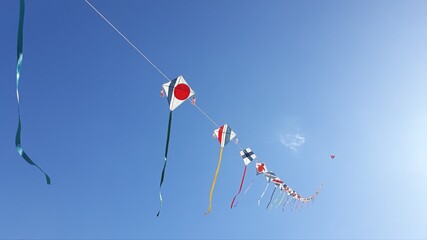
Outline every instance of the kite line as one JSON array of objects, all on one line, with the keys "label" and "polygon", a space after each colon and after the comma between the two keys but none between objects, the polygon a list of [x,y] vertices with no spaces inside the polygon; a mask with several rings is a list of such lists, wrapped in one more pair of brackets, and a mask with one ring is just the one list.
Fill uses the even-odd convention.
[{"label": "kite line", "polygon": [[[150,64],[166,79],[171,82],[170,78],[167,77],[163,71],[161,71],[159,67],[158,67],[137,47],[119,30],[100,12],[87,0],[84,0],[102,19],[121,36],[131,47],[135,50]],[[202,109],[196,104],[192,104],[212,123],[217,127],[219,127],[219,125]]]},{"label": "kite line", "polygon": [[145,60],[149,62],[161,75],[169,81],[171,80],[149,59],[124,35],[101,13],[87,0],[84,1],[102,18],[123,38],[127,41],[127,43],[131,45],[141,56],[145,58]]}]

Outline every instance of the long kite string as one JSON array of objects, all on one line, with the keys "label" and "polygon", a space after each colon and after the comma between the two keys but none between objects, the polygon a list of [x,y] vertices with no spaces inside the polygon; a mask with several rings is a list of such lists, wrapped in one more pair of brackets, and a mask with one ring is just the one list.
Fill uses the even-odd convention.
[{"label": "long kite string", "polygon": [[172,111],[170,111],[168,124],[167,137],[165,151],[164,160],[164,164],[163,169],[161,174],[160,185],[159,194],[160,204],[160,208],[157,214],[157,218],[159,216],[162,206],[162,197],[161,190],[164,179],[165,171],[167,163],[167,159],[169,144],[171,128],[172,116]]},{"label": "long kite string", "polygon": [[87,0],[84,1],[104,20],[123,38],[127,41],[127,43],[135,49],[141,56],[145,58],[145,60],[149,62],[163,77],[170,81],[170,80],[161,70],[140,51],[131,41],[114,26],[105,16],[101,13]]},{"label": "long kite string", "polygon": [[208,215],[210,213],[212,206],[212,198],[214,189],[216,182],[220,167],[222,159],[223,149],[223,147],[221,147],[220,150],[219,158],[216,170],[212,184],[209,197],[209,204],[207,212],[204,214]]},{"label": "long kite string", "polygon": [[20,105],[19,84],[20,76],[23,60],[23,29],[25,10],[25,0],[20,0],[20,7],[19,24],[18,29],[17,52],[17,58],[16,81],[16,92],[18,107],[18,124],[15,142],[17,152],[19,153],[26,162],[37,167],[40,171],[44,173],[46,180],[47,184],[51,184],[50,178],[43,169],[36,164],[26,153],[23,149],[21,143],[21,134],[22,126],[21,122]]},{"label": "long kite string", "polygon": [[245,165],[243,174],[239,189],[238,193],[236,194],[232,200],[230,207],[231,208],[233,208],[234,202],[236,198],[240,193],[241,192],[244,181],[247,168],[247,165]]}]

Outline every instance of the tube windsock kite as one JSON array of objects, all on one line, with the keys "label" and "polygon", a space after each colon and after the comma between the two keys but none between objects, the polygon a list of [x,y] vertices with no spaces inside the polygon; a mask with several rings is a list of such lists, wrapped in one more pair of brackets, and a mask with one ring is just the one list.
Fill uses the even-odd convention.
[{"label": "tube windsock kite", "polygon": [[220,151],[219,158],[213,181],[211,187],[209,198],[209,204],[208,209],[206,213],[206,215],[210,213],[212,206],[212,198],[215,185],[219,171],[222,159],[223,147],[224,149],[225,145],[229,143],[236,135],[232,130],[227,124],[224,124],[224,125],[215,130],[214,129],[214,134],[218,140],[220,144]]},{"label": "tube windsock kite", "polygon": [[159,196],[160,200],[160,208],[157,214],[157,218],[159,216],[162,205],[162,197],[161,190],[164,179],[165,171],[167,163],[167,159],[170,136],[172,117],[172,112],[180,105],[189,98],[194,95],[194,91],[190,87],[185,80],[183,76],[179,76],[171,81],[166,83],[162,86],[165,93],[166,94],[170,109],[168,125],[167,134],[166,144],[164,158],[164,164],[161,175],[160,184]]}]

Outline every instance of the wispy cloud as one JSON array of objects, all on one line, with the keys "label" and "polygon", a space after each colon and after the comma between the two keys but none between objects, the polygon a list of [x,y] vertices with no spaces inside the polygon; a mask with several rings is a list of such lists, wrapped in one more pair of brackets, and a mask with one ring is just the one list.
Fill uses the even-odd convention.
[{"label": "wispy cloud", "polygon": [[305,137],[298,133],[296,134],[292,134],[280,135],[280,139],[281,143],[289,149],[295,152],[297,152],[300,147],[305,143]]}]

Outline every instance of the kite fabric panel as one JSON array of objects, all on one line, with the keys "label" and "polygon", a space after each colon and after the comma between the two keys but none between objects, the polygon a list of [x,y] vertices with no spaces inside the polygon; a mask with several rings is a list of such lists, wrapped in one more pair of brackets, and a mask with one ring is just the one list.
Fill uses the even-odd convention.
[{"label": "kite fabric panel", "polygon": [[266,173],[268,171],[266,166],[264,162],[260,163],[256,163],[256,175],[258,175]]},{"label": "kite fabric panel", "polygon": [[247,149],[240,151],[240,154],[243,159],[243,160],[245,164],[246,165],[250,164],[256,157],[256,156],[249,147],[248,149],[247,147]]},{"label": "kite fabric panel", "polygon": [[161,190],[164,180],[165,172],[167,164],[169,143],[171,130],[172,114],[175,109],[185,101],[189,98],[194,95],[194,92],[185,80],[183,76],[180,76],[162,85],[164,91],[161,91],[161,96],[165,96],[163,95],[166,94],[168,100],[170,112],[169,111],[169,116],[166,142],[164,158],[164,163],[161,175],[160,181],[159,194],[160,204],[160,208],[157,214],[157,218],[160,214],[160,211],[162,207],[163,199],[162,195]]},{"label": "kite fabric panel", "polygon": [[170,111],[173,111],[186,100],[194,95],[194,92],[189,85],[188,85],[183,76],[179,76],[171,81],[164,84],[163,83],[163,88],[166,94],[170,107]]},{"label": "kite fabric panel", "polygon": [[214,134],[218,140],[220,144],[220,152],[217,167],[215,172],[213,181],[212,183],[210,192],[209,197],[209,204],[207,212],[204,214],[208,215],[210,213],[212,206],[212,201],[213,193],[216,182],[220,167],[222,159],[223,150],[225,145],[229,143],[236,135],[234,131],[226,124],[225,124],[220,127],[219,128],[214,130]]},{"label": "kite fabric panel", "polygon": [[232,130],[227,124],[224,125],[213,131],[218,140],[222,148],[232,140],[236,135]]},{"label": "kite fabric panel", "polygon": [[27,163],[36,167],[45,175],[46,182],[49,186],[51,184],[51,180],[47,173],[32,160],[22,148],[21,139],[22,124],[21,121],[20,99],[19,90],[19,85],[20,79],[23,60],[23,30],[25,10],[25,1],[21,0],[20,3],[19,26],[18,27],[17,52],[17,57],[16,80],[16,92],[18,107],[18,124],[16,136],[15,141],[16,150]]}]

